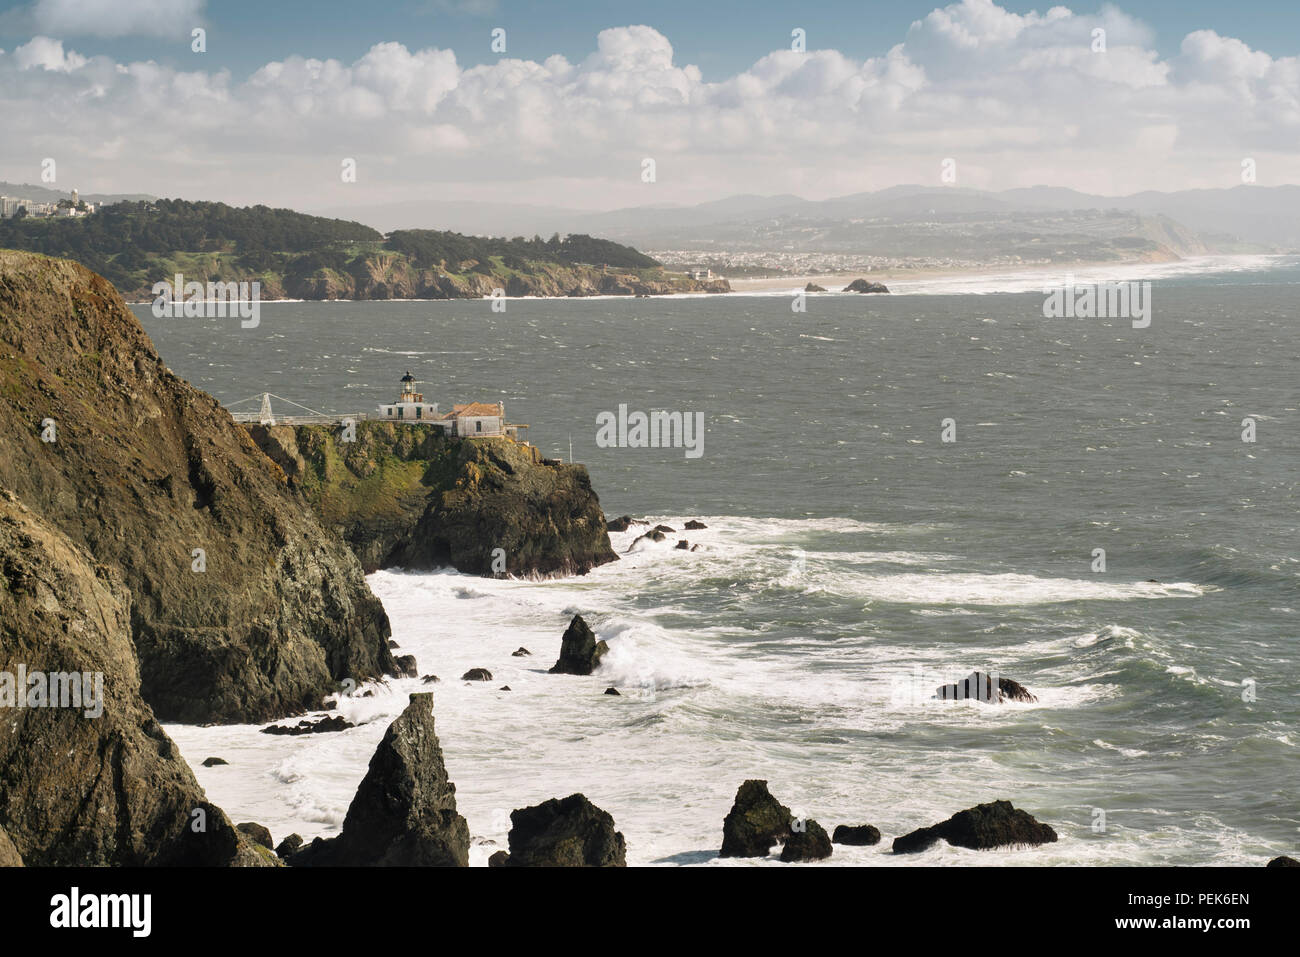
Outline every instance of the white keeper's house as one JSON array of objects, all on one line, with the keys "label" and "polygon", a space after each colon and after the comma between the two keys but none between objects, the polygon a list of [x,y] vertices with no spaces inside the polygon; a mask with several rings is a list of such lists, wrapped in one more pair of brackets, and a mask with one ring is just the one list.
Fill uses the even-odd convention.
[{"label": "white keeper's house", "polygon": [[439,413],[437,403],[425,403],[423,394],[415,391],[416,381],[408,370],[401,380],[401,391],[396,401],[379,406],[379,420],[435,426],[454,437],[508,437],[518,441],[518,430],[529,428],[523,424],[508,424],[505,419],[504,404],[475,402],[454,405],[449,412]]}]

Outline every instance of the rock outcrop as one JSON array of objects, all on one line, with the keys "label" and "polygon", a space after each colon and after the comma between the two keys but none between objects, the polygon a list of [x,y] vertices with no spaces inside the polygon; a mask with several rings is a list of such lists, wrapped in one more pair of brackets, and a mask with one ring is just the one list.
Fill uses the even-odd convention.
[{"label": "rock outcrop", "polygon": [[140,672],[131,635],[130,593],[116,570],[95,562],[82,546],[26,508],[9,491],[0,491],[0,691],[4,728],[0,736],[0,829],[14,853],[0,849],[0,858],[18,856],[29,866],[261,865],[267,862],[204,795],[191,771],[142,698]]},{"label": "rock outcrop", "polygon": [[832,842],[850,846],[868,846],[878,844],[881,839],[880,831],[872,825],[855,826],[837,825],[832,835]]},{"label": "rock outcrop", "polygon": [[585,466],[540,460],[535,449],[504,438],[458,439],[443,436],[440,429],[380,421],[356,422],[356,441],[342,442],[340,428],[325,426],[250,426],[249,435],[285,472],[292,486],[302,492],[324,523],[347,541],[367,572],[395,566],[422,570],[449,566],[470,574],[533,577],[579,574],[617,558],[610,545],[603,512]]},{"label": "rock outcrop", "polygon": [[732,808],[724,820],[724,834],[720,857],[766,857],[774,845],[788,840],[791,835],[792,816],[789,808],[782,805],[770,794],[765,780],[750,779],[745,781],[738,790]]},{"label": "rock outcrop", "polygon": [[268,850],[273,850],[275,846],[271,833],[265,826],[252,822],[236,824],[236,828],[250,840]]},{"label": "rock outcrop", "polygon": [[0,482],[47,525],[120,574],[144,697],[161,720],[253,723],[313,708],[337,680],[377,678],[391,670],[388,620],[353,554],[324,531],[318,519],[287,486],[282,470],[262,455],[216,400],[179,379],[163,364],[139,323],[106,280],[71,262],[0,251]]},{"label": "rock outcrop", "polygon": [[1031,703],[1038,699],[1022,685],[1011,679],[998,676],[995,692],[993,675],[977,671],[961,681],[940,686],[936,689],[935,698],[942,700],[958,700],[973,699],[986,703],[999,704],[1006,700]]},{"label": "rock outcrop", "polygon": [[1288,856],[1280,856],[1270,860],[1265,867],[1300,867],[1300,861]]},{"label": "rock outcrop", "polygon": [[804,292],[814,293],[827,292],[826,288],[812,282],[808,282],[804,288]]},{"label": "rock outcrop", "polygon": [[873,282],[860,278],[852,281],[849,285],[844,288],[843,292],[866,293],[889,293],[888,289],[883,283]]},{"label": "rock outcrop", "polygon": [[454,784],[449,780],[435,730],[432,693],[411,694],[409,705],[387,730],[350,805],[340,835],[330,839],[318,838],[290,859],[292,866],[468,866],[469,832],[465,819],[457,812]]},{"label": "rock outcrop", "polygon": [[797,822],[792,826],[790,835],[781,851],[780,860],[789,863],[822,860],[830,857],[833,852],[832,841],[824,829],[815,821],[810,819],[801,822]]},{"label": "rock outcrop", "polygon": [[601,659],[609,650],[606,641],[596,639],[595,635],[581,615],[575,615],[563,635],[559,659],[548,673],[555,674],[590,675],[598,665]]},{"label": "rock outcrop", "polygon": [[592,803],[580,792],[561,799],[550,799],[539,805],[512,811],[511,816],[512,827],[509,834],[509,854],[503,865],[511,867],[626,867],[626,848],[624,836],[616,830],[612,816]]},{"label": "rock outcrop", "polygon": [[24,867],[21,856],[3,828],[0,828],[0,867]]},{"label": "rock outcrop", "polygon": [[1008,801],[1000,800],[981,805],[959,812],[944,822],[914,831],[894,840],[892,847],[893,853],[911,853],[925,850],[941,839],[955,846],[979,850],[1006,847],[1034,846],[1057,841],[1057,833],[1048,825],[1040,822],[1023,810],[1017,809]]}]

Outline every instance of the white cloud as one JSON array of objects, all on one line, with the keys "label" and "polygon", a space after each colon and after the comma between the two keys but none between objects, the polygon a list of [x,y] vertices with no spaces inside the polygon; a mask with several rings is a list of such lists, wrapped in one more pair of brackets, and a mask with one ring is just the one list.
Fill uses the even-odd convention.
[{"label": "white cloud", "polygon": [[[963,0],[923,17],[884,55],[861,61],[836,50],[770,52],[738,75],[706,83],[697,67],[678,63],[669,39],[646,25],[603,30],[591,54],[573,63],[558,54],[541,62],[509,59],[463,68],[452,51],[381,42],[351,64],[293,56],[266,65],[238,84],[225,72],[185,72],[152,63],[120,64],[67,51],[59,41],[41,37],[0,58],[0,105],[9,133],[0,147],[0,178],[30,180],[36,156],[63,156],[59,167],[94,188],[318,206],[419,197],[491,199],[590,206],[697,200],[738,192],[797,192],[816,197],[910,182],[937,182],[942,158],[956,158],[959,184],[997,188],[1045,182],[1104,192],[1235,184],[1241,156],[1258,160],[1261,182],[1300,181],[1300,60],[1274,57],[1207,30],[1188,34],[1177,57],[1161,59],[1145,26],[1111,5],[1086,16],[1061,7],[1020,16],[985,0]],[[344,156],[358,159],[358,182],[343,185],[337,172]],[[639,180],[642,157],[656,158],[659,180],[651,186]],[[1095,29],[1106,30],[1106,53],[1092,52]]]}]

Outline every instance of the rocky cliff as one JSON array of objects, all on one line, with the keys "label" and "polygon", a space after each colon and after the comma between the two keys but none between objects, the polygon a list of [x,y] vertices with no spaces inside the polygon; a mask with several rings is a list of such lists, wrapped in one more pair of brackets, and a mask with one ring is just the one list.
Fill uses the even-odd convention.
[{"label": "rocky cliff", "polygon": [[277,468],[211,397],[176,377],[163,364],[143,330],[109,283],[77,264],[0,250],[0,483],[45,524],[122,578],[121,613],[128,615],[144,699],[161,720],[255,722],[313,707],[337,680],[373,678],[393,671],[387,616],[367,586],[358,560],[323,528]]},{"label": "rocky cliff", "polygon": [[449,439],[430,427],[366,421],[357,423],[355,442],[343,442],[340,428],[328,426],[252,426],[249,433],[320,515],[321,520],[351,546],[367,571],[385,567],[429,568],[451,566],[467,574],[537,576],[580,574],[616,558],[610,545],[603,512],[584,466],[543,462],[532,449],[506,439]]},{"label": "rocky cliff", "polygon": [[0,491],[0,780],[0,863],[35,865],[263,864],[267,862],[204,796],[193,775],[140,696],[140,677],[131,636],[131,595],[120,576],[20,504],[10,492]]}]

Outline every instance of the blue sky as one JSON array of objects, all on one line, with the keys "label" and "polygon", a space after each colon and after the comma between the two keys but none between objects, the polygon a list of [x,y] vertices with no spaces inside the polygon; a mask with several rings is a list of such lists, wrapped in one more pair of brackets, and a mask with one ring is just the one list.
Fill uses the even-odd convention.
[{"label": "blue sky", "polygon": [[[658,1],[530,3],[502,0],[397,0],[385,3],[225,0],[0,0],[0,181],[37,182],[46,160],[56,160],[60,180],[89,192],[132,192],[311,208],[359,206],[430,199],[603,208],[704,201],[738,193],[794,193],[814,200],[909,183],[999,189],[1045,184],[1104,194],[1242,185],[1300,183],[1300,3],[1139,0],[1050,6],[1011,0],[772,3]],[[188,35],[196,22],[208,29],[206,53],[192,53]],[[506,29],[506,55],[489,48],[493,28]],[[790,49],[794,27],[806,30],[807,50]]]},{"label": "blue sky", "polygon": [[[812,3],[778,3],[738,0],[566,0],[557,3],[522,0],[400,0],[381,3],[328,0],[218,0],[206,4],[202,19],[209,29],[209,55],[238,76],[246,76],[265,63],[291,54],[354,61],[375,43],[396,40],[411,48],[450,47],[464,66],[497,60],[489,48],[489,31],[497,25],[506,29],[509,56],[540,60],[557,52],[574,61],[587,55],[600,29],[638,24],[652,26],[671,40],[679,62],[699,65],[706,80],[716,80],[743,70],[765,53],[784,45],[795,25],[807,30],[809,48],[831,47],[860,59],[882,55],[903,37],[909,25],[941,4],[931,0],[826,0]],[[1300,54],[1300,2],[1282,0],[1129,0],[1118,5],[1153,28],[1154,47],[1165,56],[1175,53],[1185,33],[1208,28],[1276,56]],[[103,53],[120,60],[151,59],[188,69],[194,59],[184,38],[86,38],[67,35],[82,52]],[[33,4],[0,0],[0,9],[11,15],[0,18],[0,48],[29,39],[32,33],[16,15]],[[1045,11],[1055,4],[1007,1],[999,5],[1012,12]],[[1102,3],[1063,4],[1079,12],[1100,10]]]}]

